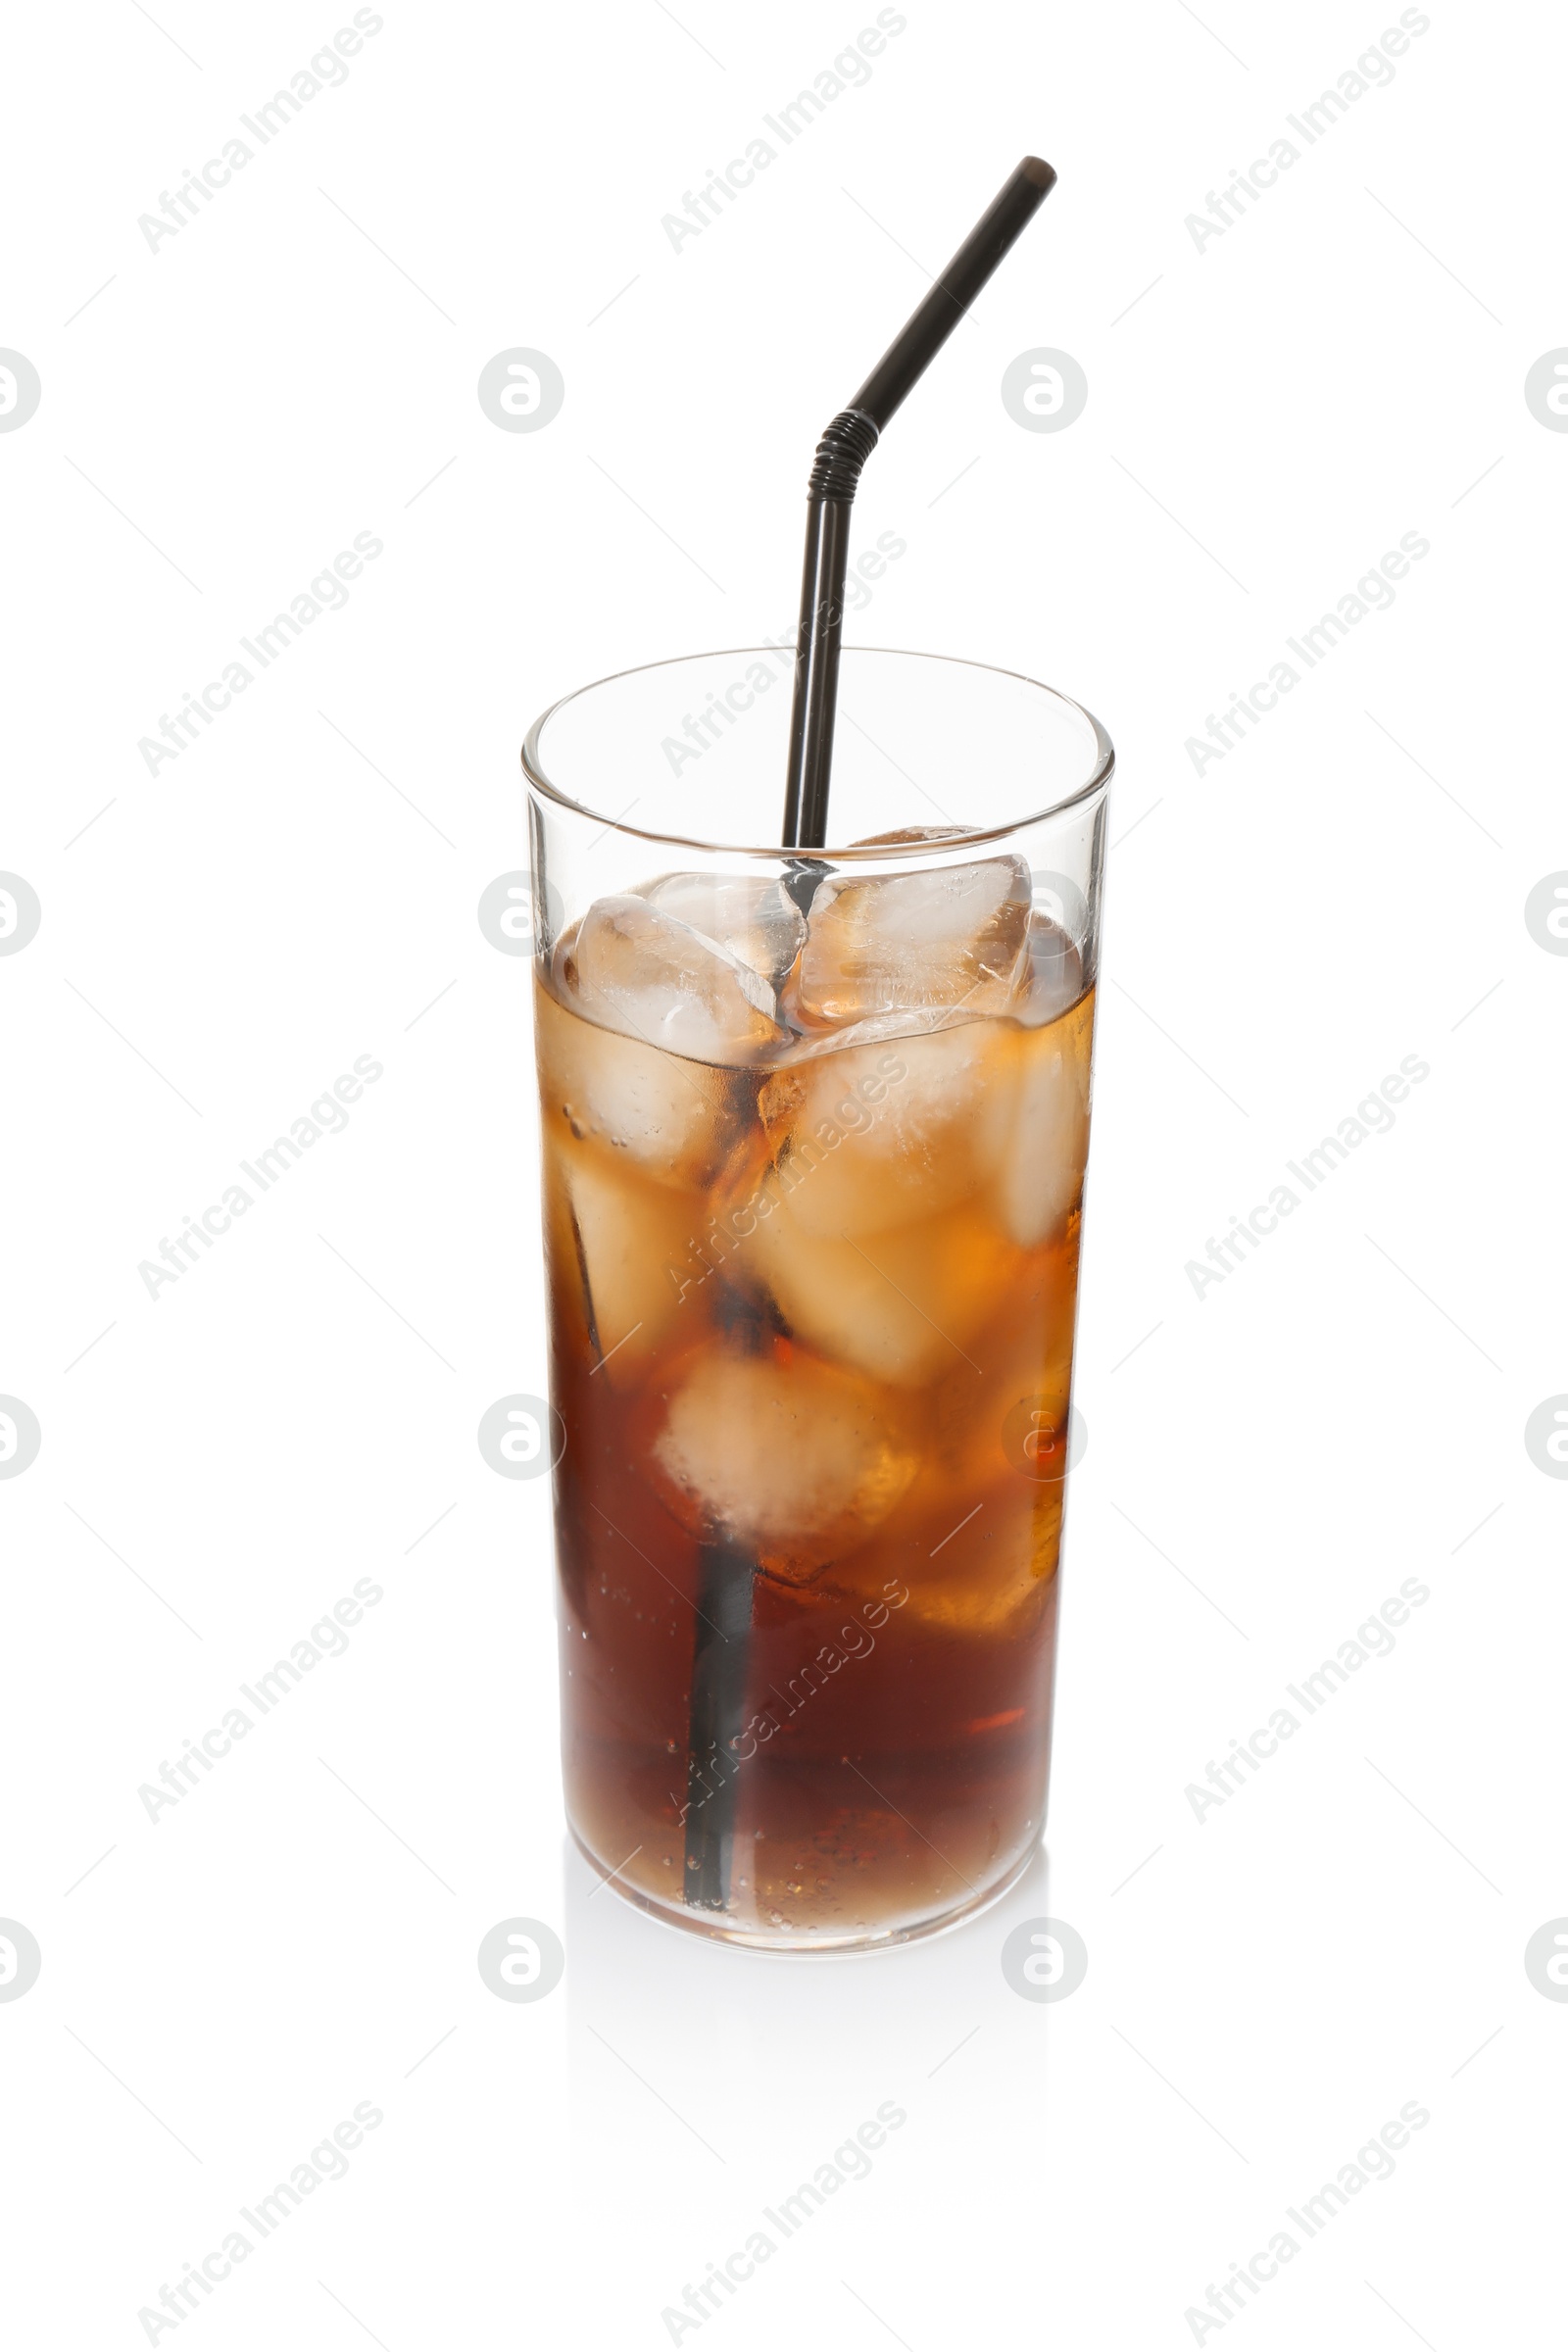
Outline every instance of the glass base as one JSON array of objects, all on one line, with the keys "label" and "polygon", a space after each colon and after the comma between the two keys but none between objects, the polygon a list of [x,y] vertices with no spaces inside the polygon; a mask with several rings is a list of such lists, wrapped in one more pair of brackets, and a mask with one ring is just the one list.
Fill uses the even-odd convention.
[{"label": "glass base", "polygon": [[568,1820],[568,1830],[575,1845],[603,1884],[607,1884],[621,1899],[668,1927],[745,1949],[794,1956],[855,1956],[868,1954],[938,1936],[970,1921],[1002,1901],[1036,1860],[1039,1841],[1033,1842],[996,1880],[958,1903],[930,1916],[877,1930],[836,1935],[804,1935],[797,1931],[775,1931],[735,1922],[719,1912],[661,1901],[621,1880]]}]

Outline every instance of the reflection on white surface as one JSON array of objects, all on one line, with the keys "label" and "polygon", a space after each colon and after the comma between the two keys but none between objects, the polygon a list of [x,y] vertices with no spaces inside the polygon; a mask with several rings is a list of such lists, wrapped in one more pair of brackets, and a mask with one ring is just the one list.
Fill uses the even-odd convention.
[{"label": "reflection on white surface", "polygon": [[[798,2341],[811,2298],[828,2291],[847,2344],[877,2334],[890,2251],[975,2160],[1024,2205],[1038,2197],[1052,2005],[1018,1997],[1003,1977],[1002,1950],[1009,1932],[1050,1912],[1044,1851],[997,1906],[956,1930],[858,1957],[762,1955],[672,1930],[625,1902],[568,1845],[564,1866],[574,2214],[592,2217],[580,2248],[632,2340],[681,2340],[717,2322],[752,2342]],[[608,2261],[601,2224],[608,2213],[617,2217]]]}]

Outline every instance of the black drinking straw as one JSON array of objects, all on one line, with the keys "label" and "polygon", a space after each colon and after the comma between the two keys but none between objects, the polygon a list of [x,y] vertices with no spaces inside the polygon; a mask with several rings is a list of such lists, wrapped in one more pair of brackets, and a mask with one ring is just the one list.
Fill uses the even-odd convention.
[{"label": "black drinking straw", "polygon": [[737,1760],[734,1744],[744,1732],[755,1562],[737,1546],[715,1544],[699,1548],[699,1592],[690,1700],[687,1803],[684,1827],[684,1902],[690,1907],[722,1910],[728,1906],[731,1887]]},{"label": "black drinking straw", "polygon": [[[833,419],[818,444],[810,480],[782,844],[786,847],[821,847],[825,840],[851,509],[862,466],[884,428],[1054,186],[1057,175],[1048,162],[1025,157],[845,411]],[[737,1762],[733,1748],[744,1727],[755,1564],[733,1544],[710,1544],[701,1548],[689,1726],[687,1800],[684,1822],[684,1900],[688,1906],[721,1911],[730,1905]],[[811,868],[805,869],[790,886],[804,908],[808,907]],[[736,1300],[734,1320],[744,1324],[747,1310]]]},{"label": "black drinking straw", "polygon": [[786,847],[819,847],[825,842],[850,517],[861,468],[888,422],[1054,185],[1056,174],[1048,162],[1024,158],[845,411],[833,418],[818,445],[810,477],[782,841]]}]

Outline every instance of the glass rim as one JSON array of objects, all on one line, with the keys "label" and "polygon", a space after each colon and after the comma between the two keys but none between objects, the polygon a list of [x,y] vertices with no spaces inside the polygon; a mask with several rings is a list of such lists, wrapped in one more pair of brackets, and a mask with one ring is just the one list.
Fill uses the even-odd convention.
[{"label": "glass rim", "polygon": [[1109,782],[1114,771],[1115,748],[1098,717],[1077,700],[1024,673],[956,656],[920,652],[915,649],[861,646],[842,648],[842,660],[868,653],[944,663],[1022,683],[1087,721],[1096,754],[1087,778],[1038,810],[1023,813],[993,826],[905,843],[873,843],[796,850],[779,842],[758,845],[714,841],[637,826],[590,808],[549,779],[540,757],[540,738],[552,719],[569,705],[621,679],[709,660],[778,657],[777,646],[719,648],[632,665],[590,682],[556,699],[534,721],[523,740],[519,759],[527,785],[556,805],[620,834],[660,846],[777,860],[791,856],[892,863],[902,858],[928,858],[959,839],[966,848],[1003,840],[1028,826],[1068,812]]}]

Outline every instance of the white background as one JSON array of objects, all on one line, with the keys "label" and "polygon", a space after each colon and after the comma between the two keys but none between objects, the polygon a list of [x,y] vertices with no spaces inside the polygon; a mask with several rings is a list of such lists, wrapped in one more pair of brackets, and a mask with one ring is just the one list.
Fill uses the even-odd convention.
[{"label": "white background", "polygon": [[[691,2341],[931,2351],[959,2341],[1460,2348],[1536,2339],[1553,2311],[1564,2011],[1526,1980],[1526,1938],[1568,1908],[1559,1831],[1563,1489],[1526,1455],[1526,1416],[1568,1385],[1558,1187],[1565,963],[1526,931],[1526,894],[1567,861],[1560,733],[1565,438],[1526,409],[1526,369],[1568,338],[1560,227],[1561,16],[1439,0],[1396,72],[1308,149],[1283,122],[1349,69],[1398,10],[1148,0],[1097,9],[916,0],[873,69],[678,253],[660,222],[875,19],[871,6],[637,0],[552,12],[391,0],[353,66],[156,253],[136,225],[350,19],[319,0],[250,10],[95,0],[13,22],[1,168],[13,239],[0,338],[40,371],[37,415],[0,441],[10,694],[0,862],[39,894],[38,936],[0,964],[8,1211],[0,1387],[38,1415],[38,1459],[0,1488],[7,1813],[0,1908],[39,1939],[39,1981],[0,2013],[15,2341],[110,2348],[360,2101],[385,2119],[330,2181],[160,2341],[229,2346],[662,2345],[662,2313],[886,2100],[907,2124]],[[853,633],[1043,675],[1100,712],[1119,745],[1078,1388],[1090,1444],[1072,1494],[1049,1864],[999,1914],[903,1954],[799,1965],[702,1947],[633,1914],[564,1852],[546,1485],[497,1479],[473,1437],[486,1405],[544,1383],[526,972],[479,933],[479,892],[525,858],[515,746],[556,694],[625,664],[790,628],[809,449],[1020,153],[1049,155],[1061,185],[870,463],[856,532],[908,540]],[[351,1116],[156,1300],[136,1268],[363,1054],[384,1065]],[[197,742],[151,776],[136,745],[363,531],[385,552]],[[1409,1054],[1431,1077],[1239,1270],[1199,1298],[1184,1268]],[[1184,745],[1409,531],[1431,554],[1245,741],[1198,776]],[[306,1683],[156,1823],[136,1793],[364,1577],[384,1598]],[[1412,1576],[1431,1598],[1255,1778],[1200,1821],[1184,1791]],[[1183,2317],[1410,2100],[1431,2122],[1243,2311],[1206,2334]],[[1056,2006],[1017,1999],[997,1963],[1009,1925],[1049,1913],[1085,1937],[1088,1980]],[[474,1967],[482,1933],[520,1914],[564,1936],[565,1980],[537,2004],[497,2001]],[[481,366],[514,345],[550,354],[567,392],[548,429],[501,432],[475,399]],[[1001,405],[1003,369],[1032,347],[1072,353],[1091,390],[1070,429],[1024,432]],[[1183,220],[1285,132],[1301,160],[1201,251]]]}]

